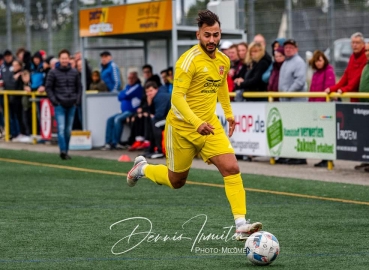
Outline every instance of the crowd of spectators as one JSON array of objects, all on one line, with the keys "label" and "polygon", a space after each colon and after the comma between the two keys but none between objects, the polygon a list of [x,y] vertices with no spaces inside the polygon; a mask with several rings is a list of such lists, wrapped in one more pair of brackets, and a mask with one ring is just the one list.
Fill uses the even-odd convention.
[{"label": "crowd of spectators", "polygon": [[[361,33],[354,33],[351,37],[351,42],[353,53],[343,75],[337,83],[334,69],[322,51],[316,50],[308,64],[299,55],[298,51],[299,47],[297,41],[293,39],[278,38],[271,45],[271,54],[268,53],[268,47],[264,38],[261,34],[256,35],[250,44],[243,42],[236,44],[226,40],[220,44],[220,50],[230,58],[231,68],[227,76],[229,91],[237,94],[230,100],[239,102],[260,101],[268,101],[264,98],[244,98],[242,93],[271,91],[288,92],[336,92],[340,93],[349,92],[368,92],[369,76],[369,44],[365,44],[364,38]],[[120,69],[114,61],[109,51],[103,51],[100,55],[100,69],[92,71],[87,60],[85,61],[86,79],[85,84],[88,89],[103,92],[118,92],[118,101],[121,105],[121,111],[107,119],[105,128],[106,132],[104,150],[121,149],[128,148],[128,151],[145,150],[146,157],[157,158],[164,156],[164,150],[162,146],[162,132],[164,128],[165,119],[170,107],[170,98],[173,88],[173,67],[161,70],[160,75],[154,74],[152,66],[148,64],[144,65],[141,70],[128,73],[127,85],[123,86]],[[46,84],[51,70],[58,69],[60,65],[60,60],[52,56],[48,56],[44,50],[38,51],[32,54],[23,48],[19,48],[15,55],[9,50],[0,55],[0,88],[7,90],[19,90],[43,92],[47,90]],[[11,96],[9,101],[10,109],[10,126],[11,136],[14,141],[30,141],[31,116],[29,98],[20,96]],[[82,63],[81,54],[79,52],[69,56],[69,68],[78,70],[80,83],[81,81]],[[324,98],[280,98],[273,101],[288,102],[325,102]],[[277,163],[298,165],[307,163],[305,159],[292,159],[278,158]],[[79,100],[76,104],[74,128],[81,128],[81,110]],[[123,130],[126,125],[130,127],[131,132],[129,138],[122,143],[121,139]],[[306,76],[308,65],[314,70],[312,78],[308,85]],[[2,100],[0,95],[0,135],[4,125],[2,113]],[[328,161],[324,160],[314,165],[318,167],[326,167]],[[51,102],[57,106],[57,101],[48,92]],[[369,168],[369,164],[362,164],[356,169]],[[351,99],[352,102],[358,102],[358,99]],[[362,99],[361,102],[368,102],[368,99]],[[144,80],[140,80],[139,72]],[[253,157],[246,157],[251,161]]]}]

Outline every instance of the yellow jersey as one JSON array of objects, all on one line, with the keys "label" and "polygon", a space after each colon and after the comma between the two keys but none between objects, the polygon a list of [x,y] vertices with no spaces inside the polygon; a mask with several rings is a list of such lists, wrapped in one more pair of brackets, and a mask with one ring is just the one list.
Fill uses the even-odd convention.
[{"label": "yellow jersey", "polygon": [[233,118],[230,102],[227,81],[227,74],[230,68],[230,61],[228,57],[217,49],[215,59],[210,58],[199,44],[197,44],[183,54],[176,63],[175,70],[171,103],[171,108],[167,117],[167,122],[174,127],[178,129],[193,129],[196,131],[201,124],[205,122],[212,124],[217,120],[216,111],[217,98],[221,104],[225,114],[226,118]]}]

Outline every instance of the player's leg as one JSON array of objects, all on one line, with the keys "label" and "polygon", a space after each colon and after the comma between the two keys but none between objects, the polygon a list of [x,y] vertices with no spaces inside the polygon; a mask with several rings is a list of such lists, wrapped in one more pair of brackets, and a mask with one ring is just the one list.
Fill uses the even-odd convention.
[{"label": "player's leg", "polygon": [[251,234],[262,229],[262,224],[259,222],[251,223],[245,219],[246,213],[246,193],[243,184],[236,157],[232,152],[228,154],[223,154],[210,158],[210,160],[218,169],[224,178],[225,192],[231,207],[232,213],[234,216],[236,227],[236,234],[235,236],[237,240],[244,240]]},{"label": "player's leg", "polygon": [[185,138],[186,136],[181,135],[169,125],[167,125],[165,131],[166,152],[167,166],[163,165],[154,165],[148,164],[145,158],[141,156],[136,158],[133,167],[128,174],[127,179],[128,186],[134,186],[140,177],[145,176],[157,184],[161,185],[165,185],[176,189],[181,187],[185,184],[193,158],[194,158],[196,150]]}]

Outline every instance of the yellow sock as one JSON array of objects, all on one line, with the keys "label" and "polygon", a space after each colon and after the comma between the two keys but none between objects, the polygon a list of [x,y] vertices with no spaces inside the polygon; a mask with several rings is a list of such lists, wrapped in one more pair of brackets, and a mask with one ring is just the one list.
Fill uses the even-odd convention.
[{"label": "yellow sock", "polygon": [[238,174],[225,177],[224,176],[225,189],[226,195],[230,204],[233,216],[234,215],[235,220],[239,218],[245,218],[246,212],[246,195],[242,180],[241,175],[239,172]]},{"label": "yellow sock", "polygon": [[145,166],[144,171],[145,176],[155,183],[157,184],[164,185],[169,186],[167,187],[173,188],[168,176],[168,170],[167,166],[163,165],[152,165],[148,164],[150,165]]}]

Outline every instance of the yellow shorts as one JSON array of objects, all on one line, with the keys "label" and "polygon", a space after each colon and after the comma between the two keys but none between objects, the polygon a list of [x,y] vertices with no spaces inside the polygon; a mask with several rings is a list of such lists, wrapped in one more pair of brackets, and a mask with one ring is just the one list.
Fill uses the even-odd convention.
[{"label": "yellow shorts", "polygon": [[165,129],[166,160],[168,169],[174,172],[183,172],[189,170],[193,160],[198,153],[206,163],[211,164],[209,159],[218,155],[231,153],[234,154],[234,150],[220,123],[215,125],[214,134],[204,136],[193,130],[189,131],[177,129],[168,123],[167,122]]}]

